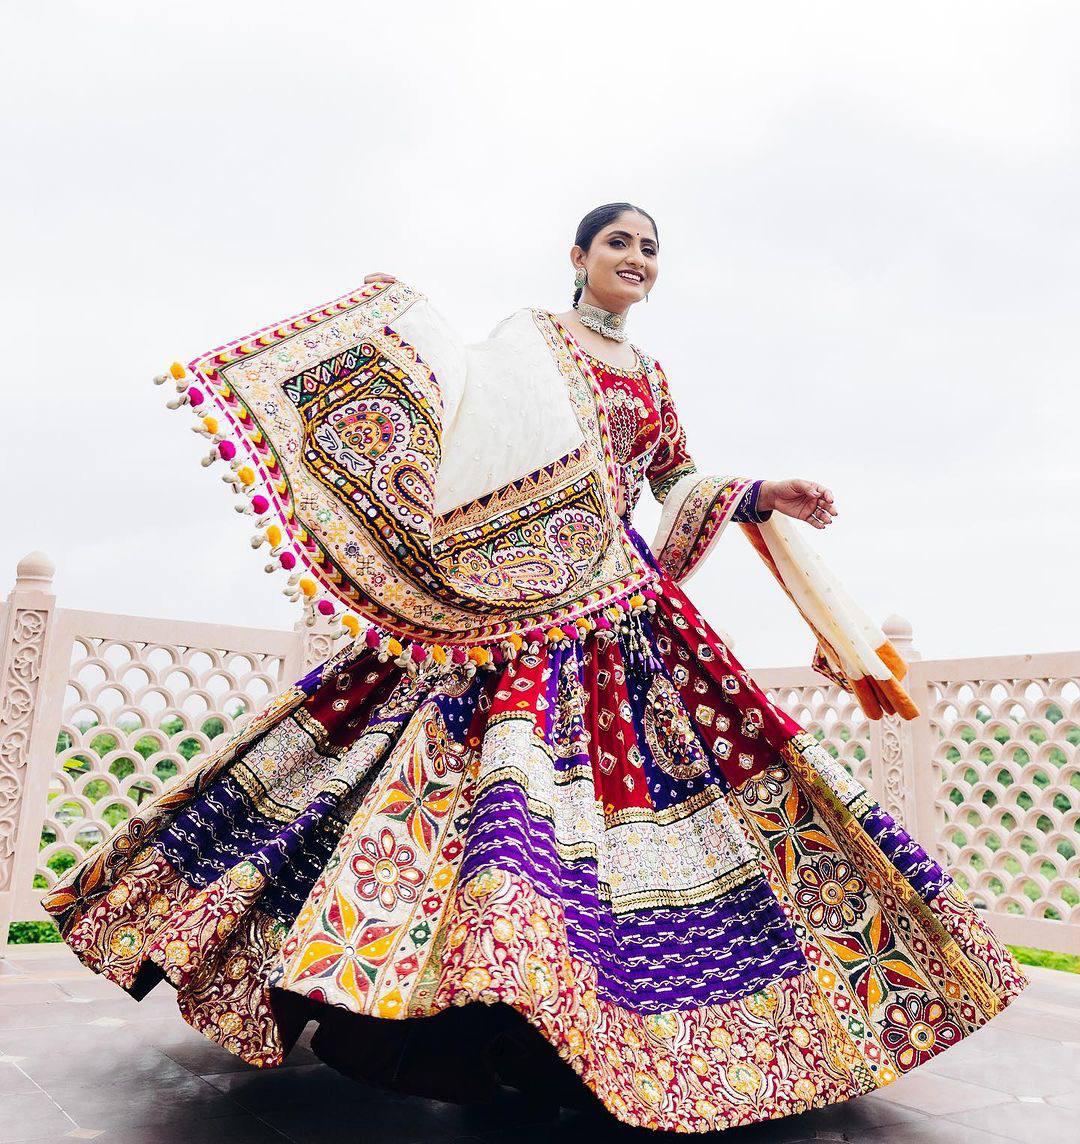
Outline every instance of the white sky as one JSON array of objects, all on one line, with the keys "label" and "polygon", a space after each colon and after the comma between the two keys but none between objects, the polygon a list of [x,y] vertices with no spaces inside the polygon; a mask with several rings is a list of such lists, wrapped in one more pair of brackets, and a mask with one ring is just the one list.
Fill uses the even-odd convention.
[{"label": "white sky", "polygon": [[[71,607],[285,628],[298,614],[247,544],[251,519],[238,517],[217,471],[199,467],[204,444],[149,381],[162,367],[355,287],[369,270],[389,270],[423,290],[470,341],[523,304],[563,309],[571,299],[569,252],[578,219],[599,202],[640,202],[659,222],[661,273],[650,303],[633,308],[630,337],[665,364],[699,467],[764,477],[808,476],[832,487],[841,514],[827,532],[807,535],[872,616],[905,615],[927,658],[1080,648],[1080,433],[1080,164],[1077,77],[1080,11],[1069,3],[543,3],[110,3],[4,4],[0,57],[0,207],[4,316],[0,592],[11,586],[18,558],[38,547],[54,558],[59,603]],[[750,666],[809,662],[811,637],[737,528],[724,538],[689,590]],[[638,521],[652,535],[653,506]]]}]

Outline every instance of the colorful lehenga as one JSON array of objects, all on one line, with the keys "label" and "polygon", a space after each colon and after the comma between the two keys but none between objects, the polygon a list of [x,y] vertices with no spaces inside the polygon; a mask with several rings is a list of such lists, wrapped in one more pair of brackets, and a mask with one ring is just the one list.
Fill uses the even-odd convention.
[{"label": "colorful lehenga", "polygon": [[[308,1021],[318,1021],[312,1049],[341,1071],[430,1096],[467,1100],[526,1073],[563,1093],[591,1093],[624,1123],[699,1132],[783,1116],[868,1092],[919,1066],[981,1026],[1024,988],[1021,971],[938,864],[748,674],[678,586],[729,521],[742,522],[765,561],[808,620],[818,616],[757,511],[754,481],[697,475],[658,363],[638,349],[639,369],[617,370],[588,355],[547,311],[522,310],[502,325],[523,339],[509,361],[538,346],[557,362],[578,410],[596,402],[573,446],[514,482],[496,457],[481,488],[468,488],[485,456],[423,450],[469,412],[469,393],[432,400],[424,380],[458,368],[442,341],[405,321],[416,292],[376,286],[230,346],[173,373],[199,412],[209,398],[240,427],[247,453],[222,448],[242,495],[289,498],[271,541],[285,568],[346,583],[335,599],[361,612],[345,647],[275,699],[240,732],[74,867],[42,900],[83,963],[139,997],[165,976],[188,1023],[255,1066],[280,1065]],[[868,707],[905,712],[896,655],[878,646],[889,671],[857,680],[840,644],[861,639],[840,606],[815,624],[819,665]],[[354,525],[337,539],[299,478],[302,468],[362,518],[372,504],[404,506],[421,528]],[[655,554],[630,527],[629,514],[646,480],[666,506]],[[476,495],[444,509],[428,473],[446,473]],[[409,469],[378,468],[401,434],[409,420]],[[274,421],[284,402],[303,430],[297,450]],[[394,594],[377,580],[408,560],[408,583]],[[365,321],[350,332],[339,319],[367,306]],[[481,401],[473,418],[489,430],[490,401]],[[294,573],[289,590],[317,597]]]}]

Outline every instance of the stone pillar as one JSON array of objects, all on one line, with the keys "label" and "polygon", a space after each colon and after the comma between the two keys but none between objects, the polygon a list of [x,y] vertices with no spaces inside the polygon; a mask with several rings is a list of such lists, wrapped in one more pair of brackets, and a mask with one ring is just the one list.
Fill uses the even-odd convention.
[{"label": "stone pillar", "polygon": [[[909,721],[893,716],[887,716],[871,724],[872,764],[872,783],[874,797],[885,810],[913,833],[917,831],[919,818],[915,792],[915,741]],[[903,618],[893,613],[883,622],[882,629],[886,637],[909,666],[908,672],[902,682],[909,691],[912,678],[912,665],[922,657],[914,646],[912,626]],[[921,706],[914,695],[915,702]]]},{"label": "stone pillar", "polygon": [[47,641],[55,605],[52,583],[55,567],[46,555],[35,550],[18,563],[16,583],[8,598],[0,630],[0,957],[4,952],[18,888],[17,879],[33,878],[33,861],[28,869],[23,855],[37,853],[37,838],[29,841],[24,837],[27,821],[41,823],[41,807],[28,807],[27,790],[32,787],[30,770],[33,736],[38,728]]},{"label": "stone pillar", "polygon": [[[313,623],[309,623],[303,616],[293,624],[293,629],[301,642],[301,653],[302,665],[300,675],[307,675],[311,668],[323,664],[347,642],[346,636],[336,640],[332,633],[340,627],[336,618],[321,616]],[[294,683],[294,680],[286,680],[285,683]]]}]

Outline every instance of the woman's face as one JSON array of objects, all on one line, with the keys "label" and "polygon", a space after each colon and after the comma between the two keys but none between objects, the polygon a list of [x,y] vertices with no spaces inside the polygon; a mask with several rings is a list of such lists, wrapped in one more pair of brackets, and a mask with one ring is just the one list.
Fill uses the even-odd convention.
[{"label": "woman's face", "polygon": [[575,245],[571,253],[573,266],[585,268],[589,279],[581,299],[613,312],[621,312],[644,298],[655,282],[658,272],[658,244],[653,226],[648,218],[635,212],[626,211],[602,229],[593,239],[588,252]]}]

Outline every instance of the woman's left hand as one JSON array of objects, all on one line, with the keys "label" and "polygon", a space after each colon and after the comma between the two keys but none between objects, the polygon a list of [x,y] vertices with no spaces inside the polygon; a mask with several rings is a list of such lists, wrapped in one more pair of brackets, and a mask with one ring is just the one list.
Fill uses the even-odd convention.
[{"label": "woman's left hand", "polygon": [[781,481],[764,481],[759,492],[758,510],[763,511],[771,509],[806,522],[819,529],[825,528],[837,514],[831,491],[818,483],[800,479],[790,479]]}]

